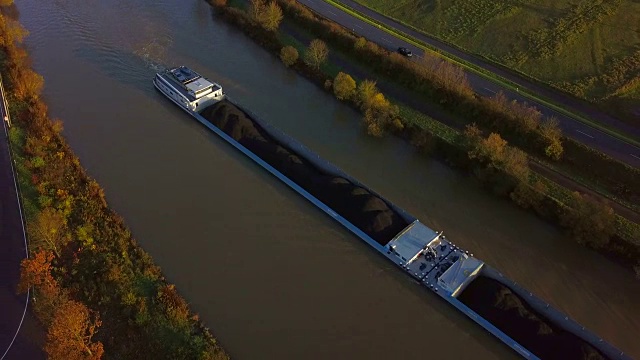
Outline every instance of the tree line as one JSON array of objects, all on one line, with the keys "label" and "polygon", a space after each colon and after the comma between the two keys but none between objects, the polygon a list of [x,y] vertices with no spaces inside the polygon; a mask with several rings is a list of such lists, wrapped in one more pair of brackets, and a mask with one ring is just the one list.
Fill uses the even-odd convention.
[{"label": "tree line", "polygon": [[105,357],[124,359],[142,358],[201,359],[224,359],[228,357],[207,329],[189,309],[187,303],[167,281],[147,253],[136,244],[121,218],[109,208],[102,189],[97,182],[89,177],[61,134],[63,127],[61,120],[49,119],[47,106],[39,96],[44,83],[43,78],[30,68],[26,52],[19,44],[28,33],[15,21],[0,14],[0,46],[9,105],[13,123],[9,136],[16,163],[25,212],[31,255],[21,263],[20,292],[32,288],[34,312],[45,327],[47,334],[44,349],[50,359],[98,359]]},{"label": "tree line", "polygon": [[[348,74],[341,72],[331,79],[321,68],[328,58],[329,48],[324,40],[313,39],[300,56],[299,50],[292,46],[284,46],[273,31],[263,32],[251,30],[244,25],[248,16],[236,8],[221,6],[217,9],[229,21],[241,27],[247,34],[279,56],[285,66],[293,68],[333,93],[337,99],[348,102],[363,112],[363,121],[369,134],[378,136],[389,130],[411,139],[413,143],[423,148],[434,147],[450,161],[469,170],[481,181],[498,194],[509,197],[520,206],[527,208],[564,227],[579,242],[595,248],[601,248],[610,243],[616,229],[616,217],[611,207],[592,198],[575,192],[560,200],[553,194],[555,190],[549,188],[530,169],[527,155],[516,147],[511,146],[498,130],[509,126],[522,133],[534,133],[542,152],[551,159],[561,156],[563,139],[555,119],[544,119],[535,108],[525,104],[509,101],[500,93],[491,98],[482,99],[487,108],[474,111],[474,119],[491,126],[479,127],[477,123],[471,124],[451,142],[445,142],[435,139],[429,129],[408,124],[399,114],[397,107],[390,102],[377,89],[374,81],[364,80],[359,83]],[[430,71],[445,94],[464,94],[470,91],[468,83],[461,70],[440,60],[432,62],[421,71]],[[348,33],[343,29],[327,21],[315,19],[316,26],[324,25],[325,38],[331,39],[332,45],[346,39],[337,34]],[[307,9],[292,1],[279,1],[286,16],[315,18]],[[376,45],[364,39],[349,35],[354,41],[350,45],[355,51],[367,48],[382,52]],[[486,111],[502,114],[504,122],[500,124],[500,118],[489,116],[490,122],[482,118]],[[384,56],[400,61],[407,61],[399,55],[385,50]],[[617,253],[638,260],[640,253],[637,249],[628,254]],[[366,58],[370,62],[391,60]]]},{"label": "tree line", "polygon": [[[498,93],[490,97],[480,96],[474,93],[460,68],[444,60],[435,53],[426,52],[419,62],[410,61],[399,54],[391,52],[312,12],[302,4],[292,0],[277,0],[287,19],[301,26],[344,53],[352,55],[354,59],[365,62],[375,73],[392,78],[396,82],[425,96],[425,100],[443,107],[451,113],[476,124],[485,130],[499,133],[512,144],[530,153],[552,161],[565,168],[580,177],[592,180],[617,197],[640,199],[640,170],[629,166],[593,149],[582,146],[574,146],[575,141],[562,135],[555,118],[542,116],[539,111],[529,104],[506,100],[503,94]],[[609,170],[595,171],[592,165],[596,161]]]}]

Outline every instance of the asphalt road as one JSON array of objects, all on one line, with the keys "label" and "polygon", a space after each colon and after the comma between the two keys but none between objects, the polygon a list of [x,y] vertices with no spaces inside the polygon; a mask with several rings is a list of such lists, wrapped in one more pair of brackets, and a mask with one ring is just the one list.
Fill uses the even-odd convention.
[{"label": "asphalt road", "polygon": [[[508,98],[534,105],[546,116],[553,116],[557,118],[565,135],[588,146],[599,150],[623,162],[635,167],[640,167],[640,148],[630,144],[536,102],[518,93],[503,87],[475,73],[467,71],[467,76],[471,85],[476,93],[485,96],[491,96],[501,90]],[[640,137],[640,129],[634,128],[588,106],[579,101],[561,93],[529,82],[508,71],[488,63],[430,37],[413,30],[350,0],[339,0],[344,4],[388,26],[434,46],[446,52],[482,67],[550,99],[570,110],[576,110],[580,113],[584,113],[601,122],[620,129],[636,137]],[[351,29],[356,33],[392,51],[396,51],[399,46],[410,48],[415,55],[421,56],[424,51],[391,35],[377,27],[352,16],[321,0],[297,0],[321,15]]]},{"label": "asphalt road", "polygon": [[27,308],[27,294],[17,295],[17,286],[20,274],[20,263],[27,255],[26,244],[21,215],[8,147],[7,128],[4,119],[4,111],[0,102],[0,122],[3,122],[3,130],[0,136],[0,360],[25,359],[44,359],[45,357],[41,349],[42,336],[43,332],[31,313]]}]

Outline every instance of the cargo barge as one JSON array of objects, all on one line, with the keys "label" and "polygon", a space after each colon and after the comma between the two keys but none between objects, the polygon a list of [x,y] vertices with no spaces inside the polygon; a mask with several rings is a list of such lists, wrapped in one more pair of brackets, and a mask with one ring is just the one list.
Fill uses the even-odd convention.
[{"label": "cargo barge", "polygon": [[[469,317],[526,359],[627,359],[631,358],[522,287],[505,277],[499,272],[448,240],[442,233],[430,229],[414,217],[315,154],[298,142],[262,120],[227,97],[220,86],[207,80],[192,70],[183,66],[157,73],[154,83],[157,89],[197,120],[264,168],[359,237],[430,291],[436,294]],[[193,88],[207,90],[191,93]],[[188,86],[198,80],[199,86]]]}]

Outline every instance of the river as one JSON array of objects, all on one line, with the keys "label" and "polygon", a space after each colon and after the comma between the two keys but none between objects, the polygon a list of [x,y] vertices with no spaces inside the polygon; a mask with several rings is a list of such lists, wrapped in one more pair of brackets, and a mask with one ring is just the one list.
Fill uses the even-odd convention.
[{"label": "river", "polygon": [[472,180],[441,163],[417,153],[396,138],[372,139],[361,130],[358,114],[287,69],[236,30],[216,19],[205,1],[129,0],[16,0],[20,21],[32,34],[25,40],[36,71],[45,76],[44,96],[53,116],[64,120],[64,134],[86,168],[105,188],[108,201],[126,220],[137,240],[153,257],[232,356],[242,359],[269,358],[325,358],[418,359],[430,354],[443,359],[475,359],[516,358],[512,351],[439,299],[425,291],[346,230],[181,111],[153,88],[151,80],[157,69],[183,63],[222,84],[229,95],[437,230],[556,306],[631,355],[640,358],[640,284],[630,272],[570,241],[553,227],[508,203],[489,195]]}]

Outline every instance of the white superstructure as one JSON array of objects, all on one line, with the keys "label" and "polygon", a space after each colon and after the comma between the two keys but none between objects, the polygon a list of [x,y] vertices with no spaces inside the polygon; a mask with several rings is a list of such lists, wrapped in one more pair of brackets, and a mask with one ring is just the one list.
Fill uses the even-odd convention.
[{"label": "white superstructure", "polygon": [[156,88],[185,110],[197,112],[220,100],[224,99],[225,95],[220,85],[216,83],[212,82],[185,66],[179,66],[156,74],[154,81]]}]

